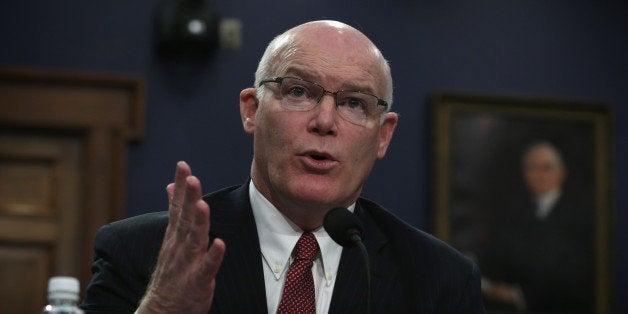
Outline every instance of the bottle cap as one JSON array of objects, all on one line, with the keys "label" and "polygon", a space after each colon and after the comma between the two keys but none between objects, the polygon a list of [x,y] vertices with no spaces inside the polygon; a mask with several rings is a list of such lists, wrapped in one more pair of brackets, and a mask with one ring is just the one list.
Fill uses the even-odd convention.
[{"label": "bottle cap", "polygon": [[49,298],[62,298],[67,299],[78,300],[78,294],[80,290],[79,283],[78,279],[73,277],[61,276],[57,276],[49,279],[48,288]]}]

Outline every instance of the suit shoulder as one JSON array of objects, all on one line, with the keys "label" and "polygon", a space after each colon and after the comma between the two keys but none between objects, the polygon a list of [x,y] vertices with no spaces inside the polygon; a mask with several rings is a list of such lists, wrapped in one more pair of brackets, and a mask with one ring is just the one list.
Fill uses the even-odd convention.
[{"label": "suit shoulder", "polygon": [[224,188],[207,194],[203,196],[203,200],[209,204],[210,208],[213,206],[220,206],[226,202],[237,202],[243,196],[248,196],[248,184],[244,184],[242,185],[236,185]]},{"label": "suit shoulder", "polygon": [[[137,237],[146,238],[162,238],[167,227],[169,218],[167,210],[142,214],[113,222],[102,227],[99,231],[97,238],[108,237],[114,236],[124,240],[129,239],[133,239]],[[241,186],[234,186],[219,190],[203,196],[203,199],[212,207],[220,208],[221,203],[228,199],[229,194]]]},{"label": "suit shoulder", "polygon": [[[443,241],[406,223],[376,203],[366,200],[360,200],[360,208],[366,212],[367,223],[372,226],[370,230],[375,233],[379,232],[378,240],[383,242],[378,251],[381,265],[386,265],[386,271],[390,270],[398,281],[402,297],[406,304],[406,312],[411,313],[483,313],[480,294],[480,270],[471,260]],[[386,263],[382,262],[386,258]]]},{"label": "suit shoulder", "polygon": [[129,247],[154,246],[159,246],[163,238],[168,222],[168,216],[167,212],[153,212],[132,217],[116,221],[108,224],[101,227],[96,236],[95,241],[95,248],[98,252],[100,249],[117,251],[129,249]]},{"label": "suit shoulder", "polygon": [[140,233],[141,234],[154,229],[162,229],[166,227],[168,223],[168,213],[164,211],[159,212],[152,212],[116,221],[109,224],[104,227],[109,228],[110,230],[122,235],[130,234],[131,235]]},{"label": "suit shoulder", "polygon": [[381,230],[388,238],[391,245],[401,252],[420,252],[421,259],[432,259],[440,261],[446,260],[455,263],[472,267],[472,261],[450,245],[438,238],[405,222],[381,206],[371,201],[365,199],[361,199],[361,205],[373,218],[375,222]]}]

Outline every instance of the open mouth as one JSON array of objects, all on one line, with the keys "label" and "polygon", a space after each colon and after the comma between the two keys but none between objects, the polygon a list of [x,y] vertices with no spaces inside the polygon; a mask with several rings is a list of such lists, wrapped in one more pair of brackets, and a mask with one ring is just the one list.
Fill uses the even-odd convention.
[{"label": "open mouth", "polygon": [[310,154],[309,156],[314,159],[320,161],[329,159],[328,158],[328,157],[323,155],[315,154]]},{"label": "open mouth", "polygon": [[311,171],[320,172],[326,172],[336,167],[338,163],[336,159],[331,155],[325,152],[315,151],[308,151],[300,156],[306,157],[304,165]]},{"label": "open mouth", "polygon": [[324,152],[312,151],[308,152],[305,155],[317,161],[334,161],[335,159],[330,155]]}]

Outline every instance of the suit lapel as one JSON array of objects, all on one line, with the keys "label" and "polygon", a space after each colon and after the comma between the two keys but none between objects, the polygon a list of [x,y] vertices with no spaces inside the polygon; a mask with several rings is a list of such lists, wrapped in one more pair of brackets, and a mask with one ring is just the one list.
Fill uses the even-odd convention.
[{"label": "suit lapel", "polygon": [[[336,281],[331,301],[329,313],[362,313],[366,312],[367,282],[365,276],[364,262],[358,247],[344,248],[342,253]],[[394,266],[387,262],[381,253],[388,240],[379,228],[369,213],[358,202],[356,206],[355,213],[362,223],[364,228],[364,234],[363,241],[368,251],[371,270],[371,296],[377,295],[377,298],[371,297],[371,311],[375,313],[378,306],[376,301],[381,300],[381,296],[385,295],[390,285],[396,278],[397,270]]]},{"label": "suit lapel", "polygon": [[[219,237],[226,242],[226,254],[216,279],[216,286],[213,305],[211,313],[267,313],[264,277],[259,242],[248,194],[248,183],[236,189],[220,192],[206,199],[211,207],[211,238]],[[355,213],[363,224],[365,232],[363,241],[369,255],[371,271],[371,294],[378,297],[371,297],[371,311],[375,312],[393,304],[386,302],[394,292],[398,274],[398,267],[389,260],[389,256],[384,253],[388,238],[377,225],[369,211],[373,209],[364,207],[358,202],[356,206]],[[343,248],[329,313],[356,313],[365,312],[366,284],[364,265],[359,248]]]},{"label": "suit lapel", "polygon": [[264,277],[261,262],[261,255],[257,233],[248,195],[248,183],[225,194],[209,198],[211,214],[211,236],[223,239],[226,245],[226,252],[223,262],[216,279],[216,286],[212,313],[265,313],[267,308],[266,303]]}]

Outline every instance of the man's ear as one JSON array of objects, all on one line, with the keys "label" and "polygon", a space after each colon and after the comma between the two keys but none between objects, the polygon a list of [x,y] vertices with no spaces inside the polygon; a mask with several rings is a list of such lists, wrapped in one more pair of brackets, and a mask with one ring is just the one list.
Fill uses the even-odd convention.
[{"label": "man's ear", "polygon": [[393,112],[389,112],[385,114],[384,121],[380,127],[379,140],[378,150],[377,154],[377,158],[380,159],[384,157],[393,135],[398,122],[398,115]]},{"label": "man's ear", "polygon": [[257,97],[257,90],[254,88],[247,88],[242,90],[240,94],[240,112],[244,130],[246,133],[251,135],[254,133],[255,123],[255,115],[257,111],[259,104]]}]

